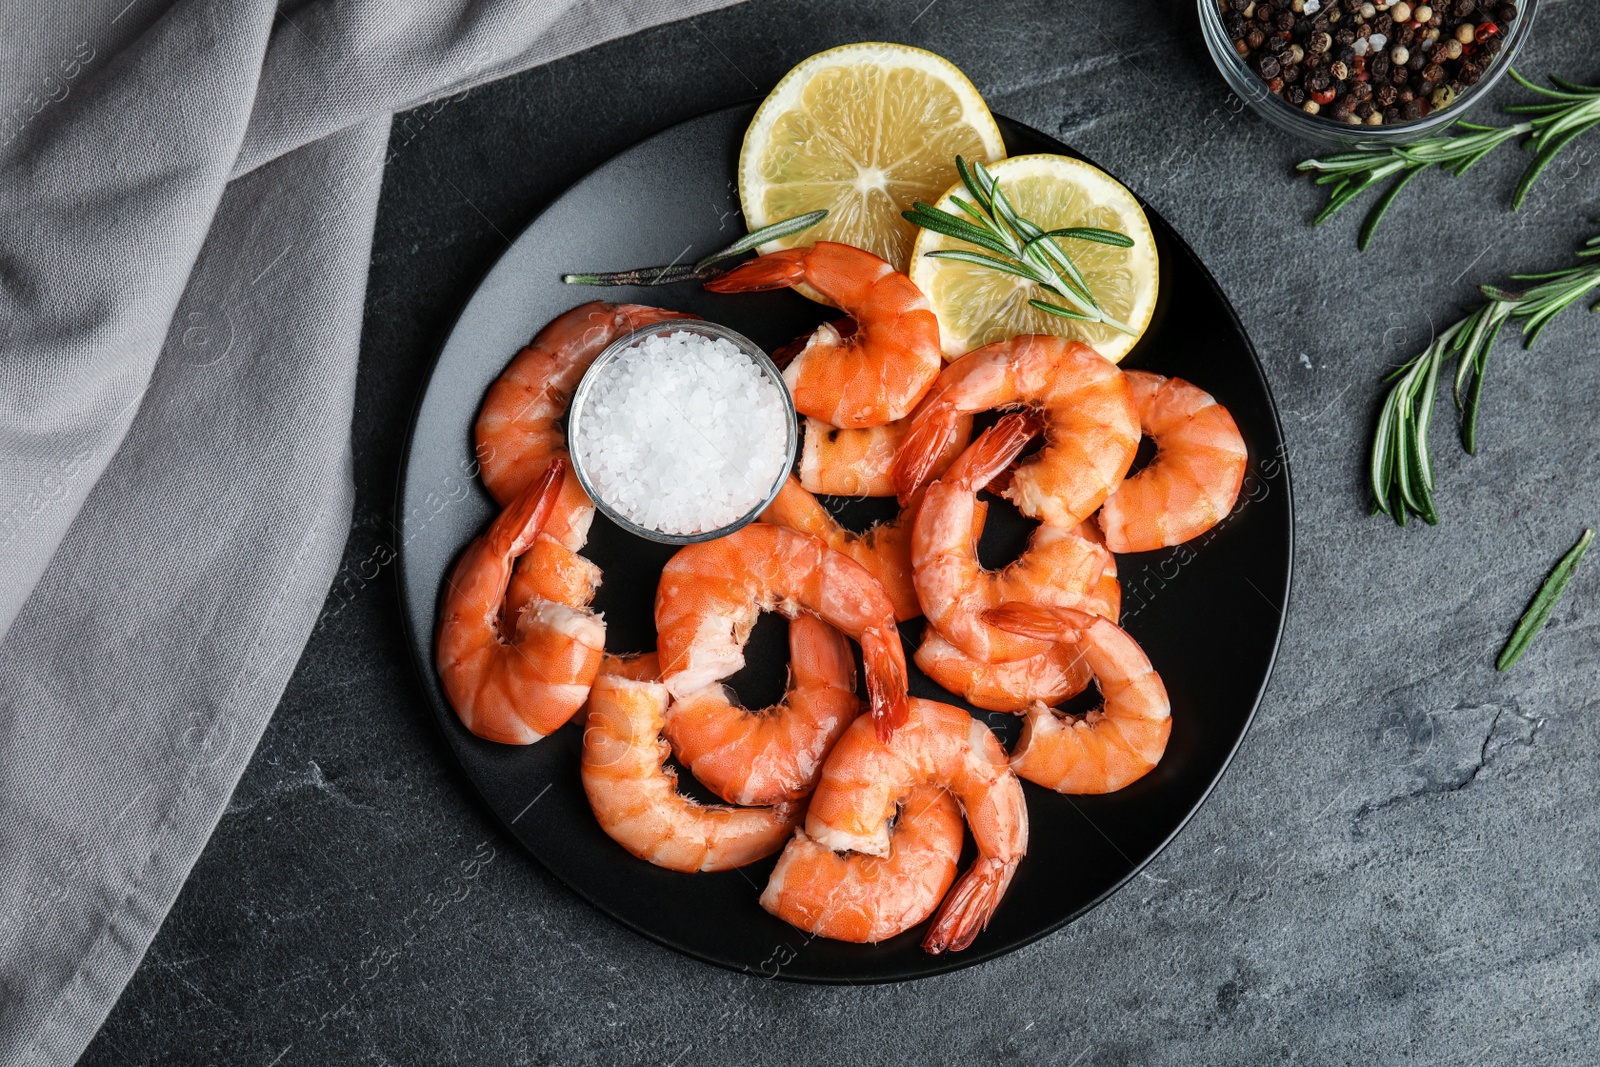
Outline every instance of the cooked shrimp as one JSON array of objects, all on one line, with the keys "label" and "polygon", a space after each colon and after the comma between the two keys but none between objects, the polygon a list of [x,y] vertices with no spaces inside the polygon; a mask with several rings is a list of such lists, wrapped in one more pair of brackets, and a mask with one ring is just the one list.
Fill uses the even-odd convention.
[{"label": "cooked shrimp", "polygon": [[[913,580],[911,553],[912,531],[923,494],[919,490],[894,519],[876,525],[861,533],[854,532],[841,525],[801,482],[790,476],[761,517],[762,521],[786,527],[822,539],[829,547],[846,555],[862,565],[882,583],[894,604],[897,621],[908,621],[924,614]],[[981,536],[987,506],[979,501],[973,513],[974,538]],[[958,439],[964,442],[970,428],[970,420],[965,420],[968,425],[958,433]],[[954,457],[949,464],[940,462],[941,471],[955,463]],[[868,434],[873,431],[839,431]]]},{"label": "cooked shrimp", "polygon": [[[694,318],[683,313],[638,305],[591,302],[570,310],[549,323],[513,359],[488,390],[475,426],[476,449],[482,478],[492,497],[503,506],[542,474],[552,459],[568,457],[562,422],[573,393],[587,368],[607,345],[624,334],[667,319]],[[593,506],[575,477],[564,481],[561,498],[544,531],[571,551],[582,549],[593,514]]]},{"label": "cooked shrimp", "polygon": [[916,519],[912,541],[913,579],[929,622],[947,641],[978,662],[1001,663],[1048,653],[1050,643],[1030,640],[988,624],[982,613],[1004,601],[1013,601],[1100,609],[1090,596],[1111,560],[1104,546],[1074,530],[1041,525],[1035,529],[1022,556],[998,571],[987,571],[979,561],[974,526],[977,491],[1012,461],[1033,435],[1030,418],[1012,413],[981,435],[943,478],[928,487]]},{"label": "cooked shrimp", "polygon": [[907,676],[903,649],[894,618],[894,607],[880,582],[861,566],[816,538],[782,527],[756,522],[726,537],[683,547],[664,566],[657,592],[655,614],[663,682],[675,696],[684,697],[735,673],[744,663],[743,647],[761,610],[776,610],[791,618],[803,611],[816,615],[861,643],[872,718],[886,737],[903,719],[906,709]]},{"label": "cooked shrimp", "polygon": [[849,557],[869,571],[883,586],[892,603],[896,621],[907,621],[922,613],[912,581],[910,562],[910,523],[902,521],[903,516],[877,525],[860,534],[844,528],[791,474],[786,480],[775,499],[760,516],[761,521],[800,532],[820,539],[830,548]]},{"label": "cooked shrimp", "polygon": [[1091,676],[1076,647],[1070,644],[1051,645],[1047,652],[1007,662],[991,663],[974,659],[947,641],[931,626],[926,629],[914,656],[915,664],[941,687],[962,697],[975,706],[993,711],[1021,712],[1037,701],[1060,703],[1083,691],[1088,686]]},{"label": "cooked shrimp", "polygon": [[[978,707],[994,711],[1022,712],[1037,701],[1055,705],[1083,691],[1093,678],[1076,644],[1056,643],[1046,653],[996,664],[972,658],[944,639],[933,626],[927,626],[914,658],[917,665],[938,684]],[[1114,556],[1105,551],[1102,574],[1086,593],[1086,608],[1115,622],[1119,615],[1121,595]],[[1091,542],[1100,543],[1098,528],[1086,521],[1074,531]]]},{"label": "cooked shrimp", "polygon": [[963,949],[984,929],[1027,849],[1028,814],[1021,784],[1007,765],[1005,751],[991,729],[958,707],[911,697],[908,718],[888,741],[879,740],[864,717],[852,724],[830,754],[806,815],[805,834],[824,849],[888,856],[891,844],[891,821],[900,805],[918,785],[942,785],[962,804],[979,856],[945,899],[922,946],[930,952]]},{"label": "cooked shrimp", "polygon": [[[855,497],[885,497],[897,495],[891,473],[895,457],[911,425],[908,417],[879,427],[841,429],[814,418],[806,419],[799,474],[800,484],[811,493]],[[972,418],[964,416],[957,421],[955,432],[930,467],[930,476],[940,476],[966,447],[971,437]]]},{"label": "cooked shrimp", "polygon": [[[772,503],[761,515],[761,521],[784,527],[819,538],[831,548],[848,556],[864,567],[883,585],[893,604],[897,621],[907,621],[923,614],[914,586],[911,563],[911,535],[920,495],[893,519],[876,525],[859,534],[843,527],[821,503],[791,475]],[[974,520],[980,533],[983,519],[981,509]]]},{"label": "cooked shrimp", "polygon": [[800,829],[785,847],[760,899],[762,907],[787,923],[818,936],[857,943],[876,943],[893,937],[924,921],[937,907],[954,880],[963,843],[963,822],[959,806],[944,789],[934,786],[915,786],[905,795],[893,820],[887,854],[881,857],[857,853],[838,853],[815,842]]},{"label": "cooked shrimp", "polygon": [[1003,495],[1025,514],[1055,527],[1070,528],[1090,516],[1122,481],[1135,456],[1139,440],[1139,417],[1123,372],[1085,345],[1054,336],[1024,335],[977,349],[947,366],[917,414],[895,463],[894,478],[902,502],[929,479],[932,465],[964,414],[1022,406],[1031,409],[1042,422],[1046,445],[1018,467]]},{"label": "cooked shrimp", "polygon": [[854,690],[855,672],[850,646],[842,634],[814,616],[800,614],[789,623],[790,679],[785,699],[778,705],[757,712],[745,709],[725,686],[711,685],[672,703],[666,715],[665,734],[676,756],[702,784],[730,803],[757,806],[798,799],[812,790],[825,755],[861,709]]},{"label": "cooked shrimp", "polygon": [[660,672],[658,658],[654,651],[636,654],[606,654],[602,660],[598,675],[612,675],[636,681],[658,681]]},{"label": "cooked shrimp", "polygon": [[1104,698],[1103,706],[1083,716],[1062,717],[1040,702],[1028,710],[1022,736],[1011,758],[1012,767],[1024,778],[1062,793],[1095,794],[1117,791],[1147,774],[1161,760],[1171,731],[1170,702],[1164,686],[1145,654],[1131,636],[1108,619],[1068,608],[1042,608],[1021,604],[1005,604],[989,613],[994,624],[1043,640],[1076,642]]},{"label": "cooked shrimp", "polygon": [[567,548],[549,535],[541,532],[525,554],[517,559],[506,595],[502,618],[507,626],[511,626],[529,604],[542,599],[575,608],[588,607],[601,583],[601,570],[594,563]]},{"label": "cooked shrimp", "polygon": [[580,768],[583,785],[595,815],[603,830],[632,854],[657,865],[681,872],[714,871],[739,867],[777,851],[798,822],[804,806],[792,804],[755,808],[703,805],[677,792],[676,773],[666,765],[670,747],[661,735],[670,694],[662,684],[614,675],[597,676],[591,693]]},{"label": "cooked shrimp", "polygon": [[1156,442],[1157,454],[1146,467],[1123,482],[1106,500],[1098,517],[1112,552],[1142,552],[1178,544],[1202,534],[1230,513],[1242,485],[1247,458],[1244,442],[1230,413],[1207,393],[1186,381],[1138,371],[1125,371],[1140,418],[1142,433]]},{"label": "cooked shrimp", "polygon": [[811,247],[780,250],[743,263],[705,285],[711,291],[729,293],[769,290],[805,283],[852,317],[848,322],[821,325],[783,371],[798,412],[844,429],[881,426],[907,416],[937,377],[942,361],[938,324],[928,300],[907,276],[873,254],[851,246],[820,241]]},{"label": "cooked shrimp", "polygon": [[510,637],[503,630],[502,610],[514,561],[530,548],[558,501],[566,464],[558,457],[465,551],[446,585],[437,637],[436,660],[446,695],[466,727],[481,738],[511,744],[530,744],[558,729],[583,705],[601,659],[605,631],[601,619],[587,609],[536,599],[519,611]]}]

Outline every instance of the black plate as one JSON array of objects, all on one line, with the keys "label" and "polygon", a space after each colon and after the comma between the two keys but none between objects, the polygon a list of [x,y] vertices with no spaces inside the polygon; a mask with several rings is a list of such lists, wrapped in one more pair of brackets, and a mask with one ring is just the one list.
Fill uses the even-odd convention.
[{"label": "black plate", "polygon": [[[1215,395],[1235,415],[1252,460],[1239,508],[1221,526],[1189,546],[1121,558],[1126,627],[1147,651],[1172,697],[1174,727],[1166,755],[1155,771],[1124,791],[1105,797],[1064,797],[1028,784],[1031,847],[989,928],[964,952],[931,957],[919,948],[920,929],[873,947],[812,939],[765,913],[756,902],[773,860],[718,874],[679,875],[636,860],[603,834],[589,811],[578,777],[579,728],[571,724],[533,747],[504,746],[480,740],[463,729],[444,698],[433,663],[432,638],[442,578],[453,559],[493,516],[493,505],[473,473],[472,425],[485,390],[527,338],[560,312],[593,298],[667,305],[731,326],[770,350],[813,328],[829,311],[794,294],[715,295],[695,285],[597,291],[562,285],[562,271],[616,269],[678,260],[720,247],[743,233],[732,174],[751,104],[708,114],[656,134],[591,172],[549,206],[503,255],[469,301],[439,358],[414,423],[399,498],[405,533],[399,576],[410,641],[444,735],[484,798],[522,844],[571,888],[620,922],[673,949],[736,970],[803,981],[850,982],[900,980],[945,972],[1013,951],[1081,915],[1127,880],[1182,827],[1220,776],[1251,720],[1271,670],[1289,594],[1293,511],[1276,410],[1249,340],[1226,298],[1184,241],[1147,205],[1163,268],[1156,320],[1125,364],[1187,377]],[[653,648],[652,602],[659,570],[674,549],[631,537],[597,516],[587,552],[606,572],[596,606],[606,613],[610,651]],[[735,687],[752,707],[777,699],[787,670],[783,625],[763,618]],[[1017,551],[1030,525],[1006,505],[993,507],[982,551],[991,567]],[[1002,119],[1008,151],[1074,153],[1052,138]],[[893,509],[889,501],[835,502],[846,524],[861,527]],[[957,702],[913,668],[913,693]],[[1016,718],[980,712],[1011,742]],[[906,626],[908,660],[921,623]]]}]

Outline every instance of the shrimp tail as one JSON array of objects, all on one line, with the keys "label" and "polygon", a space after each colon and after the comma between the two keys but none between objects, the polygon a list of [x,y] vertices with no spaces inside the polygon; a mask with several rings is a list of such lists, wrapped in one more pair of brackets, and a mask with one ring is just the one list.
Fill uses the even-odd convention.
[{"label": "shrimp tail", "polygon": [[532,482],[495,521],[489,532],[489,538],[496,552],[513,557],[520,556],[531,547],[548,521],[560,497],[566,466],[564,459],[557,457],[550,462],[542,476]]},{"label": "shrimp tail", "polygon": [[805,261],[810,248],[784,249],[747,261],[703,285],[706,290],[721,293],[742,293],[786,288],[802,280],[806,272]]},{"label": "shrimp tail", "polygon": [[1070,607],[1039,607],[1022,603],[1012,602],[1003,604],[986,612],[984,618],[998,628],[1030,638],[1058,643],[1074,641],[1095,622],[1096,615]]},{"label": "shrimp tail", "polygon": [[986,926],[1008,887],[1016,868],[1017,860],[1008,862],[992,857],[979,859],[957,883],[945,899],[921,945],[928,953],[965,950]]},{"label": "shrimp tail", "polygon": [[903,650],[897,628],[890,626],[886,632],[876,627],[864,631],[860,640],[871,712],[879,741],[887,742],[898,727],[904,723],[909,714],[908,681]]},{"label": "shrimp tail", "polygon": [[943,402],[938,395],[930,393],[919,412],[913,416],[912,423],[897,453],[890,472],[899,502],[903,508],[909,504],[918,490],[930,480],[933,468],[958,432],[960,415],[954,405]]},{"label": "shrimp tail", "polygon": [[1037,419],[1024,413],[1013,413],[1003,417],[992,427],[983,433],[944,476],[946,480],[957,480],[968,489],[975,490],[983,488],[1012,465],[1032,438],[1040,432],[1041,427]]}]

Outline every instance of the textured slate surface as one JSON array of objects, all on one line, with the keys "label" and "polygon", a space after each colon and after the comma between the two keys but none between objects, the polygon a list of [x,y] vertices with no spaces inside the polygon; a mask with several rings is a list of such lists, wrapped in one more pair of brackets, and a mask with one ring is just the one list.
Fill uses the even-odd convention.
[{"label": "textured slate surface", "polygon": [[[1431,174],[1415,182],[1365,256],[1354,251],[1357,212],[1312,231],[1317,192],[1287,175],[1303,148],[1235,108],[1199,43],[1192,8],[1177,2],[808,2],[757,2],[644,34],[402,117],[395,129],[377,232],[354,435],[358,508],[342,574],[319,628],[217,834],[85,1063],[664,1063],[1463,1063],[1591,1063],[1600,1014],[1600,717],[1596,643],[1600,566],[1580,573],[1538,644],[1511,675],[1495,675],[1491,660],[1543,573],[1600,512],[1597,322],[1574,310],[1550,327],[1532,354],[1503,343],[1495,355],[1476,459],[1459,453],[1446,409],[1435,432],[1442,526],[1401,530],[1368,515],[1361,466],[1383,367],[1417,349],[1483,281],[1562,265],[1600,207],[1599,133],[1539,185],[1519,216],[1505,208],[1521,159],[1508,148],[1461,181]],[[475,799],[426,717],[399,634],[391,558],[404,535],[391,503],[409,411],[457,309],[512,234],[566,183],[646,132],[767,88],[797,59],[838,42],[901,39],[951,56],[1000,111],[1074,143],[1152,201],[1193,244],[1235,302],[1267,366],[1290,442],[1298,524],[1296,584],[1282,654],[1268,697],[1230,772],[1186,831],[1137,881],[1070,929],[995,963],[910,986],[817,989],[740,977],[675,956],[603,919],[514,848]],[[1600,28],[1582,0],[1547,1],[1522,69],[1592,80]]]}]

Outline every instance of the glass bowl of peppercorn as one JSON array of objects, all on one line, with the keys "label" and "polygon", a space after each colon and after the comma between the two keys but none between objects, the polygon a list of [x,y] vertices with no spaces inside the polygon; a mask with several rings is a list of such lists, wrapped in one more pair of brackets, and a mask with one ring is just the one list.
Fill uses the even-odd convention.
[{"label": "glass bowl of peppercorn", "polygon": [[1440,132],[1460,118],[1508,72],[1534,21],[1538,0],[1198,0],[1200,23],[1210,53],[1229,86],[1271,124],[1307,139],[1334,146],[1399,144]]}]

